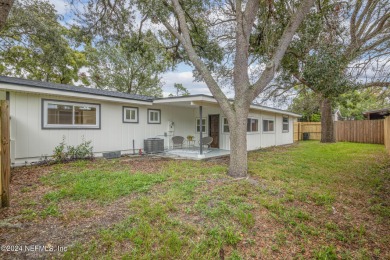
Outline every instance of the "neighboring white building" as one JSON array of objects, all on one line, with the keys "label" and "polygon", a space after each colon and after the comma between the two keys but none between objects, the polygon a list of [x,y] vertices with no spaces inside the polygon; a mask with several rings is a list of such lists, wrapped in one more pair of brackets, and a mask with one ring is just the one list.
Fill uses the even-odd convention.
[{"label": "neighboring white building", "polygon": [[[0,76],[0,100],[8,99],[10,103],[11,129],[11,160],[14,165],[29,163],[38,160],[43,156],[51,156],[54,148],[61,142],[64,136],[68,145],[79,145],[83,139],[92,141],[92,145],[97,156],[104,152],[115,151],[120,151],[124,154],[143,149],[143,139],[158,137],[164,139],[165,148],[171,147],[171,136],[183,136],[194,135],[197,145],[200,134],[200,108],[202,108],[203,137],[211,135],[214,139],[212,147],[229,150],[229,131],[226,119],[216,101],[212,96],[200,95],[154,99],[150,97],[101,90]],[[300,116],[290,112],[252,104],[250,111],[247,136],[248,150],[293,143],[293,123]]]}]

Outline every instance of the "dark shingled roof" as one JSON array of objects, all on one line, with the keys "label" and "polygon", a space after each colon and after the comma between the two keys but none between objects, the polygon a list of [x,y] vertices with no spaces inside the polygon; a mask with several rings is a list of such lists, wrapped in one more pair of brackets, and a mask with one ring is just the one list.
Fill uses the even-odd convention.
[{"label": "dark shingled roof", "polygon": [[59,84],[34,80],[30,80],[12,77],[0,76],[0,83],[5,83],[26,86],[34,87],[38,88],[54,90],[79,93],[95,95],[126,99],[144,101],[148,102],[152,102],[154,98],[149,96],[130,94],[114,91],[101,90],[99,89],[82,87],[62,84]]}]

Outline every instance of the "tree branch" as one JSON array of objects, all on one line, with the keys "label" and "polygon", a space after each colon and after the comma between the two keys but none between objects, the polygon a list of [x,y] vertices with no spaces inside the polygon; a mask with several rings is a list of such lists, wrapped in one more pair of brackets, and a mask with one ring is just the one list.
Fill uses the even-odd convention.
[{"label": "tree branch", "polygon": [[[241,1],[236,1],[236,50],[234,64],[234,83],[235,93],[238,100],[240,100],[242,96],[247,95],[247,91],[250,85],[248,70],[249,45],[249,41],[251,30],[253,26],[259,7],[259,0],[249,0],[243,13],[241,6],[242,5]],[[253,99],[249,99],[244,102],[250,103]]]},{"label": "tree branch", "polygon": [[306,15],[314,4],[315,0],[304,0],[299,8],[293,16],[290,21],[283,33],[281,38],[280,38],[278,46],[275,51],[273,55],[271,60],[266,64],[266,67],[262,74],[258,80],[253,86],[252,91],[252,100],[254,100],[271,81],[273,78],[276,71],[279,66],[281,61],[296,31]]},{"label": "tree branch", "polygon": [[363,88],[380,87],[385,87],[389,88],[390,86],[390,82],[369,82],[362,85]]},{"label": "tree branch", "polygon": [[232,113],[232,107],[229,102],[227,98],[220,88],[205,64],[196,52],[191,42],[190,32],[185,19],[185,14],[178,0],[172,0],[173,4],[174,11],[176,15],[181,29],[181,33],[171,26],[171,24],[161,17],[160,20],[170,33],[178,39],[186,50],[188,57],[203,78],[209,88],[211,92],[218,102],[223,109],[229,113]]}]

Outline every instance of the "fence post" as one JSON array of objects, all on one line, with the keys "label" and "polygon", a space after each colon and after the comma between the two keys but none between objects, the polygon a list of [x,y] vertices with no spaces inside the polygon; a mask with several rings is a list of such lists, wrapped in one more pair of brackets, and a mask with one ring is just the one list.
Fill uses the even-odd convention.
[{"label": "fence post", "polygon": [[0,137],[1,149],[0,160],[1,166],[0,164],[1,182],[1,207],[10,207],[10,194],[9,190],[10,178],[10,136],[9,119],[10,121],[9,112],[9,105],[7,100],[2,100],[0,106],[0,130],[1,134]]},{"label": "fence post", "polygon": [[388,153],[390,154],[390,116],[389,116],[385,118],[384,123],[384,141],[385,147]]}]

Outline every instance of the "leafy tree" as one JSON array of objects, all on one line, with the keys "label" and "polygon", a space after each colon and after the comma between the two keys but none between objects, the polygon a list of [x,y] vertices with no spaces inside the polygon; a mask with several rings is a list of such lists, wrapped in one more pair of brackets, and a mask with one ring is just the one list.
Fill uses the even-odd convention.
[{"label": "leafy tree", "polygon": [[[193,65],[198,79],[204,81],[219,104],[229,123],[231,152],[230,156],[229,175],[236,177],[247,176],[247,142],[246,138],[247,120],[251,103],[266,87],[272,80],[289,45],[295,33],[305,16],[314,4],[314,0],[292,1],[263,1],[256,0],[216,1],[145,0],[131,1],[115,1],[115,5],[108,0],[89,0],[90,9],[85,17],[88,22],[83,23],[87,26],[99,24],[106,28],[108,23],[103,21],[112,21],[115,16],[120,16],[122,9],[135,4],[142,15],[152,23],[151,27],[157,28],[154,32],[166,46],[166,50],[176,59],[186,61]],[[278,28],[281,33],[274,38],[259,37],[255,29],[260,26],[264,27],[267,36],[272,35],[273,28]],[[283,8],[285,17],[282,21],[272,18],[267,20],[267,13],[271,14],[273,9]],[[227,86],[233,87],[235,95],[234,101],[229,100],[221,88]],[[267,54],[255,51],[260,46],[266,46]]]},{"label": "leafy tree", "polygon": [[0,34],[0,73],[7,75],[66,84],[79,80],[79,71],[86,63],[85,54],[81,51],[75,50],[71,44],[72,32],[63,26],[58,22],[59,18],[53,5],[45,1],[26,0],[28,1],[16,2],[11,12],[7,23],[4,29]]},{"label": "leafy tree", "polygon": [[[364,120],[363,112],[365,111],[389,107],[390,105],[389,95],[380,91],[376,88],[366,89],[349,91],[338,96],[334,101],[333,115],[337,107],[340,112],[343,120]],[[299,92],[295,97],[289,107],[291,111],[302,115],[301,121],[308,122],[321,122],[320,103],[320,96],[313,91],[303,86],[299,86]]]},{"label": "leafy tree", "polygon": [[383,108],[390,107],[390,100],[384,96],[382,92],[375,89],[367,89],[351,91],[343,94],[339,96],[336,100],[342,116],[347,120],[364,120],[363,112],[370,110],[379,109]]},{"label": "leafy tree", "polygon": [[311,89],[321,97],[320,103],[322,128],[322,142],[335,142],[332,109],[335,105],[339,96],[346,92],[369,87],[387,88],[390,82],[388,62],[390,55],[389,51],[390,43],[390,6],[388,0],[368,1],[357,0],[348,2],[328,1],[318,1],[318,12],[309,17],[298,33],[299,37],[292,43],[282,63],[286,73],[282,77],[287,81],[292,81],[291,87],[299,83]]},{"label": "leafy tree", "polygon": [[307,88],[303,87],[299,93],[293,100],[290,106],[289,105],[289,110],[295,113],[302,115],[301,121],[306,122],[320,122],[321,120],[320,110],[319,103],[319,99],[320,99],[316,93]]},{"label": "leafy tree", "polygon": [[[187,88],[183,86],[184,85],[178,83],[174,83],[174,87],[176,90],[176,96],[189,96],[190,94]],[[174,95],[172,93],[168,96],[173,97]]]},{"label": "leafy tree", "polygon": [[7,18],[12,7],[14,2],[14,0],[0,0],[0,31],[2,30],[5,25]]},{"label": "leafy tree", "polygon": [[122,92],[152,96],[162,96],[160,76],[168,67],[167,59],[160,51],[161,46],[154,35],[149,31],[144,32],[136,31],[111,41],[102,41],[97,44],[96,48],[88,48],[87,50],[90,67],[90,79],[98,88],[105,89],[113,89]]}]

